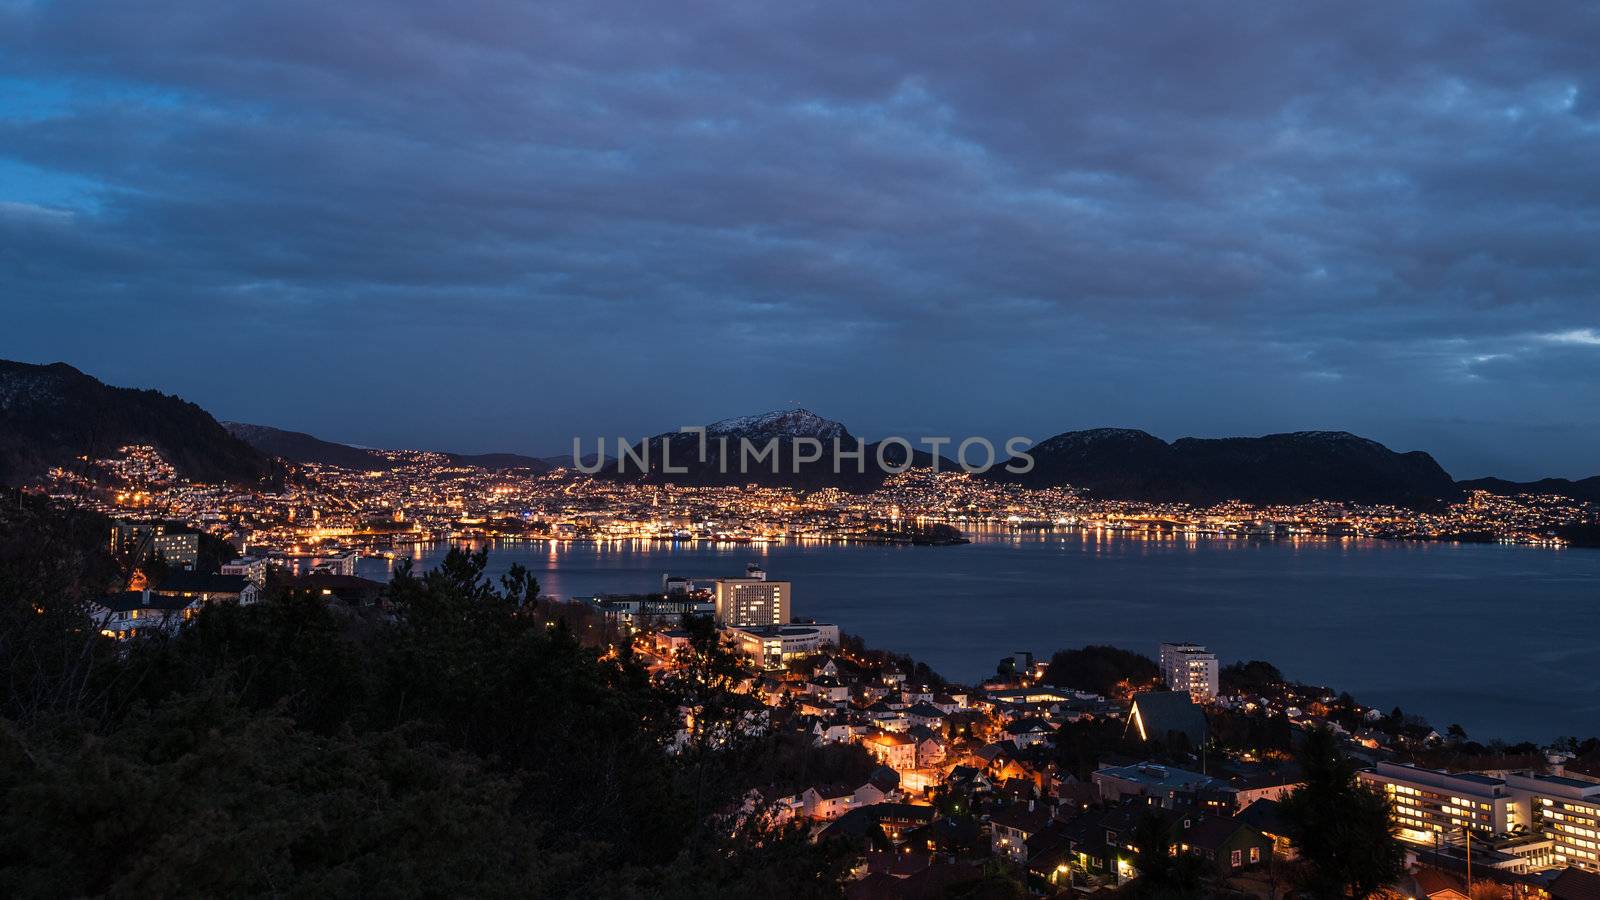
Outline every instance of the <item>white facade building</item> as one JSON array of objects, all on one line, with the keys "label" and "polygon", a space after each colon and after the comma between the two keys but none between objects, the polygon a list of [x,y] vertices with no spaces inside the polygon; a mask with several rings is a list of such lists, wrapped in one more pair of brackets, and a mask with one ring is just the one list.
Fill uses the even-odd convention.
[{"label": "white facade building", "polygon": [[825,648],[838,646],[840,639],[840,627],[832,624],[793,624],[734,627],[727,627],[724,632],[725,639],[732,643],[736,651],[750,656],[755,665],[765,669],[780,669],[790,659],[818,652]]},{"label": "white facade building", "polygon": [[715,580],[713,593],[716,619],[719,624],[730,627],[784,625],[790,621],[790,582],[766,580],[763,573],[760,577],[724,578]]},{"label": "white facade building", "polygon": [[[1398,837],[1411,843],[1434,846],[1464,842],[1464,830],[1471,829],[1475,840],[1490,841],[1524,835],[1510,850],[1527,869],[1572,866],[1600,872],[1600,783],[1550,775],[1508,773],[1504,778],[1474,773],[1448,773],[1385,761],[1358,774],[1361,781],[1382,792],[1391,800]],[[1547,840],[1527,840],[1535,835]]]},{"label": "white facade building", "polygon": [[1216,656],[1202,646],[1190,643],[1169,643],[1160,644],[1158,663],[1162,676],[1170,690],[1188,692],[1196,702],[1205,702],[1215,699],[1219,692],[1219,668]]}]

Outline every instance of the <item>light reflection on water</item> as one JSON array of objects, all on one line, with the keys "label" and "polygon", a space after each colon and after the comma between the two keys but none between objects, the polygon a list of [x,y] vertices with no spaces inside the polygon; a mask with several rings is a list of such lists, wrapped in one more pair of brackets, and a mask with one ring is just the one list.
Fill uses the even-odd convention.
[{"label": "light reflection on water", "polygon": [[[1206,644],[1224,660],[1270,659],[1292,677],[1350,691],[1365,702],[1423,713],[1439,728],[1458,721],[1475,737],[1544,740],[1564,734],[1600,735],[1600,551],[1313,538],[1258,540],[1090,532],[980,532],[964,547],[919,547],[817,543],[723,544],[634,541],[500,543],[490,549],[490,574],[496,577],[515,561],[532,569],[546,593],[561,597],[656,590],[665,572],[704,579],[739,573],[750,560],[793,582],[795,610],[925,661],[948,676],[973,682],[989,674],[1000,655],[1023,649],[1042,656],[1062,647],[1107,642],[1153,655],[1160,640],[1188,640]],[[418,547],[418,566],[433,565],[446,547]],[[366,559],[362,574],[385,579],[386,562]]]}]

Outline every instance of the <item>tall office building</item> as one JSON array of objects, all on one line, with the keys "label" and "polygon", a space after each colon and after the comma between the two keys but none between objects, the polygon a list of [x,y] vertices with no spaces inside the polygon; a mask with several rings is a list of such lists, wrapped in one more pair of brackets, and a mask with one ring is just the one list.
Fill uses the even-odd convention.
[{"label": "tall office building", "polygon": [[789,582],[767,580],[764,572],[752,572],[747,577],[717,579],[714,583],[715,616],[718,623],[725,626],[742,627],[788,624],[791,615]]},{"label": "tall office building", "polygon": [[1169,643],[1161,644],[1159,652],[1159,665],[1162,676],[1170,690],[1187,691],[1196,702],[1203,702],[1215,699],[1219,692],[1219,670],[1217,658],[1204,647],[1190,643]]}]

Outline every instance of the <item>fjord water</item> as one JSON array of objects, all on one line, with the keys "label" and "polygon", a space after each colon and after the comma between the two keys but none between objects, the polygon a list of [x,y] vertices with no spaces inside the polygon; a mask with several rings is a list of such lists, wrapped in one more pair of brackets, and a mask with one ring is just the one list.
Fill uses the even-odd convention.
[{"label": "fjord water", "polygon": [[[518,561],[536,573],[545,594],[561,597],[658,590],[663,572],[705,579],[742,573],[746,562],[760,562],[773,577],[794,582],[794,613],[837,624],[875,646],[910,654],[951,678],[974,683],[992,672],[999,656],[1023,649],[1045,657],[1058,648],[1105,642],[1154,655],[1160,640],[1204,643],[1223,660],[1268,659],[1292,678],[1351,692],[1365,703],[1423,714],[1439,730],[1458,722],[1476,739],[1548,740],[1559,735],[1600,735],[1600,550],[1534,548],[1476,544],[1306,540],[1149,539],[1091,533],[974,534],[969,546],[929,547],[795,543],[774,545],[678,544],[651,542],[501,542],[490,550],[491,575]],[[418,567],[433,565],[446,547],[419,548]],[[366,575],[386,578],[382,561],[371,560]]]}]

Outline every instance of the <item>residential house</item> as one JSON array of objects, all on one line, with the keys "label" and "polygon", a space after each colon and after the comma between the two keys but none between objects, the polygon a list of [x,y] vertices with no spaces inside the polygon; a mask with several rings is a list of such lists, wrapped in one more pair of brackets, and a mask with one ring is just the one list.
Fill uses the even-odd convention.
[{"label": "residential house", "polygon": [[943,730],[948,720],[948,712],[928,702],[920,702],[905,710],[905,716],[912,726],[922,726],[939,730]]},{"label": "residential house", "polygon": [[145,590],[121,592],[90,601],[90,616],[102,635],[120,640],[159,633],[171,633],[199,611],[199,601],[181,597],[166,597]]},{"label": "residential house", "polygon": [[1026,862],[1028,857],[1028,840],[1046,828],[1052,820],[1052,812],[1046,804],[1028,800],[1025,804],[1012,805],[991,815],[991,851],[997,856],[1002,856],[1018,863]]},{"label": "residential house", "polygon": [[1574,867],[1568,867],[1553,879],[1548,889],[1551,900],[1600,900],[1600,875]]},{"label": "residential house", "polygon": [[945,741],[931,730],[925,727],[913,727],[907,734],[916,744],[916,765],[920,768],[926,768],[938,765],[944,761],[947,752]]},{"label": "residential house", "polygon": [[1272,840],[1236,816],[1214,816],[1204,818],[1183,832],[1178,847],[1179,853],[1192,853],[1206,861],[1218,876],[1227,876],[1263,862],[1273,851]]},{"label": "residential house", "polygon": [[1036,717],[1026,717],[1012,722],[1005,726],[1002,733],[1009,740],[1021,749],[1043,744],[1053,745],[1056,729],[1044,720]]},{"label": "residential house", "polygon": [[805,684],[808,692],[822,700],[833,703],[841,703],[850,700],[850,687],[835,677],[826,675],[822,675],[814,677]]},{"label": "residential house", "polygon": [[879,729],[869,733],[862,738],[862,746],[866,749],[880,762],[898,771],[913,769],[917,767],[917,742],[907,734],[891,732]]},{"label": "residential house", "polygon": [[809,787],[801,795],[801,802],[805,815],[809,818],[821,820],[830,820],[838,818],[851,810],[854,805],[855,789],[842,784],[836,783]]},{"label": "residential house", "polygon": [[1244,822],[1263,834],[1273,842],[1273,853],[1284,859],[1294,859],[1297,855],[1289,836],[1291,825],[1283,815],[1279,803],[1273,800],[1257,800],[1238,813],[1239,820]]},{"label": "residential house", "polygon": [[1281,801],[1298,789],[1303,784],[1298,771],[1279,771],[1267,773],[1235,777],[1228,781],[1236,790],[1236,801],[1239,808],[1244,809],[1260,800]]},{"label": "residential house", "polygon": [[387,587],[384,583],[356,576],[321,573],[313,573],[308,575],[286,579],[285,589],[292,594],[317,597],[327,600],[337,600],[351,606],[371,606],[377,604],[385,592]]}]

